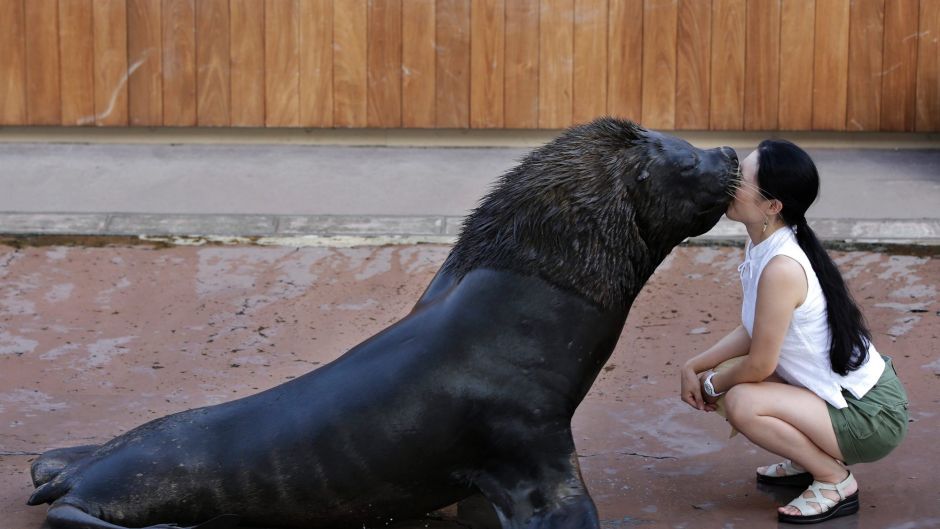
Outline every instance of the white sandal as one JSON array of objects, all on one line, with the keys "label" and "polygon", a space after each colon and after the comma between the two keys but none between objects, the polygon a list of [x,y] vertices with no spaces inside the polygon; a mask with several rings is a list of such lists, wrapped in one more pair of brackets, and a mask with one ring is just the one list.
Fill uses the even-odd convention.
[{"label": "white sandal", "polygon": [[[809,524],[821,522],[834,518],[854,514],[859,510],[859,495],[857,489],[853,494],[846,496],[845,492],[853,483],[857,487],[854,476],[849,472],[848,476],[842,481],[838,483],[827,483],[815,481],[806,490],[812,492],[814,497],[805,499],[802,494],[787,504],[800,510],[801,515],[791,515],[778,512],[778,520],[781,522],[799,524]],[[822,494],[823,490],[835,491],[840,499],[836,501]],[[815,503],[819,507],[814,507],[811,503]],[[817,509],[824,509],[817,513]]]},{"label": "white sandal", "polygon": [[813,481],[812,475],[803,468],[787,459],[782,462],[771,465],[767,468],[766,473],[761,473],[759,469],[756,474],[758,483],[783,486],[808,487]]}]

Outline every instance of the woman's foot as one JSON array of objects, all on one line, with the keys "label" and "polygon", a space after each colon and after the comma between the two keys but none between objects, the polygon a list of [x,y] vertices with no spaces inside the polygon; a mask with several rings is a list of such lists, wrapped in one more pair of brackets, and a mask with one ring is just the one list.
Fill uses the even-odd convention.
[{"label": "woman's foot", "polygon": [[808,472],[804,468],[789,460],[783,460],[785,461],[771,465],[757,468],[757,482],[773,485],[803,487],[808,487],[813,481],[812,475]]},{"label": "woman's foot", "polygon": [[796,498],[787,505],[778,509],[778,519],[782,522],[804,524],[821,522],[832,518],[852,514],[858,511],[858,485],[852,473],[846,470],[847,475],[838,482],[814,481],[802,495]]}]

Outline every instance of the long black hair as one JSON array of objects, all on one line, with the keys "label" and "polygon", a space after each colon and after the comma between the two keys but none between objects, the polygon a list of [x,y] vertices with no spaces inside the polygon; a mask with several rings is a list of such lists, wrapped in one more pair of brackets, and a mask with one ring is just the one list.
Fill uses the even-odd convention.
[{"label": "long black hair", "polygon": [[781,216],[788,226],[795,227],[797,242],[807,256],[818,279],[827,304],[827,318],[831,334],[830,351],[830,362],[833,371],[843,376],[863,365],[867,358],[871,334],[857,305],[850,293],[839,271],[806,221],[805,212],[817,197],[819,188],[819,176],[814,162],[806,152],[794,144],[784,140],[764,140],[758,147],[758,160],[757,183],[765,198],[779,200],[782,204]]}]

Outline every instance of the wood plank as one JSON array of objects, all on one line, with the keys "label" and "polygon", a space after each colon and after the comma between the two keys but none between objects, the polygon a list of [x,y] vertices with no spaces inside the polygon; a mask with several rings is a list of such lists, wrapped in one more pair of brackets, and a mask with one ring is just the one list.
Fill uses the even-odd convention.
[{"label": "wood plank", "polygon": [[812,130],[813,101],[815,0],[783,0],[781,7],[780,53],[780,79],[778,121],[778,128],[784,130]]},{"label": "wood plank", "polygon": [[300,101],[299,88],[300,76],[299,25],[298,21],[300,9],[297,0],[265,0],[265,90],[265,125],[271,127],[290,127],[300,125]]},{"label": "wood plank", "polygon": [[265,125],[265,7],[264,0],[230,0],[230,13],[231,25],[230,42],[231,110],[230,121],[232,126],[245,127],[260,127]]},{"label": "wood plank", "polygon": [[643,93],[642,121],[645,126],[653,128],[675,129],[675,95],[676,91],[678,0],[644,0]]},{"label": "wood plank", "polygon": [[127,17],[125,0],[95,0],[92,4],[93,8],[95,73],[95,125],[100,126],[126,126],[128,122],[128,102],[127,81],[129,72],[127,58]]},{"label": "wood plank", "polygon": [[475,128],[502,128],[504,124],[504,106],[505,0],[472,0],[471,11],[471,48],[470,127]]},{"label": "wood plank", "polygon": [[27,124],[26,107],[26,59],[24,5],[24,0],[0,0],[0,20],[4,20],[4,30],[0,32],[0,49],[5,50],[0,56],[0,125],[23,125]]},{"label": "wood plank", "polygon": [[432,128],[435,123],[435,89],[436,81],[435,58],[435,0],[410,0],[403,3],[402,33],[409,37],[402,40],[402,118],[404,127]]},{"label": "wood plank", "polygon": [[885,3],[885,25],[882,84],[882,99],[880,129],[884,131],[913,131],[915,122],[917,57],[919,18],[919,0],[892,0]]},{"label": "wood plank", "polygon": [[608,39],[608,113],[614,116],[637,121],[642,117],[643,12],[643,0],[610,0]]},{"label": "wood plank", "polygon": [[504,121],[506,128],[533,129],[538,127],[539,100],[538,96],[539,74],[539,0],[511,0],[506,6],[505,53]]},{"label": "wood plank", "polygon": [[61,125],[61,105],[58,30],[58,2],[54,0],[30,0],[25,3],[27,109],[28,123],[32,125]]},{"label": "wood plank", "polygon": [[195,22],[195,0],[163,0],[163,74],[164,126],[193,126],[197,124],[196,113],[197,104],[196,95],[196,45]]},{"label": "wood plank", "polygon": [[74,125],[88,125],[94,123],[94,57],[92,0],[59,0],[59,33],[61,84],[62,124],[67,126]]},{"label": "wood plank", "polygon": [[690,130],[707,130],[709,126],[709,95],[711,64],[711,27],[712,5],[711,0],[680,0],[678,15],[677,54],[677,70],[675,128]]},{"label": "wood plank", "polygon": [[402,54],[402,0],[368,0],[367,85],[367,123],[368,127],[396,128],[401,127],[401,76]]},{"label": "wood plank", "polygon": [[882,98],[882,77],[885,0],[852,0],[850,7],[847,109],[847,130],[874,131],[880,130],[880,121]]},{"label": "wood plank", "polygon": [[921,0],[919,19],[919,31],[915,129],[919,132],[935,132],[940,131],[940,0]]},{"label": "wood plank", "polygon": [[367,5],[365,0],[345,0],[334,3],[334,68],[333,72],[334,118],[335,127],[365,127],[367,122]]},{"label": "wood plank", "polygon": [[749,130],[776,130],[778,126],[780,76],[779,72],[780,44],[780,0],[748,0],[746,19],[744,129]]},{"label": "wood plank", "polygon": [[230,122],[230,59],[229,38],[230,21],[228,0],[197,0],[196,7],[197,122],[198,126],[228,126]]},{"label": "wood plank", "polygon": [[741,21],[746,20],[746,5],[744,0],[714,0],[712,20],[712,45],[711,58],[712,66],[710,92],[710,130],[739,130],[743,128],[746,30]]},{"label": "wood plank", "polygon": [[326,127],[333,127],[333,0],[307,0],[300,3],[300,122],[301,126]]},{"label": "wood plank", "polygon": [[572,125],[573,58],[574,0],[540,0],[539,94],[539,127],[545,129],[558,129]]},{"label": "wood plank", "polygon": [[133,72],[128,79],[128,92],[129,122],[131,126],[159,126],[163,124],[162,61],[162,13],[160,0],[127,0],[128,28],[128,60]]},{"label": "wood plank", "polygon": [[814,69],[813,125],[814,130],[844,130],[846,125],[848,56],[849,0],[817,0],[816,7]]},{"label": "wood plank", "polygon": [[609,8],[607,0],[575,0],[574,56],[573,97],[573,113],[572,118],[574,123],[586,123],[605,114],[607,103],[607,52],[608,14]]},{"label": "wood plank", "polygon": [[436,75],[435,126],[441,128],[465,128],[469,127],[470,55],[470,0],[438,0],[436,8],[436,33],[437,37],[436,58]]}]

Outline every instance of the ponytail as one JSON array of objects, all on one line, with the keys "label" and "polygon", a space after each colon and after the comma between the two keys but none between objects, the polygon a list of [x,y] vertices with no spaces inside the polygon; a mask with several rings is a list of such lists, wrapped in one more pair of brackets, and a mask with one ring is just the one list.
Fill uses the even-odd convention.
[{"label": "ponytail", "polygon": [[804,218],[795,223],[797,242],[808,258],[818,279],[827,304],[827,321],[831,333],[830,352],[831,369],[842,377],[862,366],[867,359],[871,335],[863,316],[846,285],[839,271]]},{"label": "ponytail", "polygon": [[818,196],[819,176],[814,163],[807,153],[794,144],[784,140],[765,140],[758,146],[758,185],[767,197],[779,200],[783,205],[781,216],[789,226],[794,227],[797,242],[807,256],[818,279],[827,304],[827,320],[831,335],[830,348],[830,362],[832,370],[843,377],[862,366],[867,360],[871,335],[862,314],[847,287],[838,269],[806,221],[805,212]]}]

